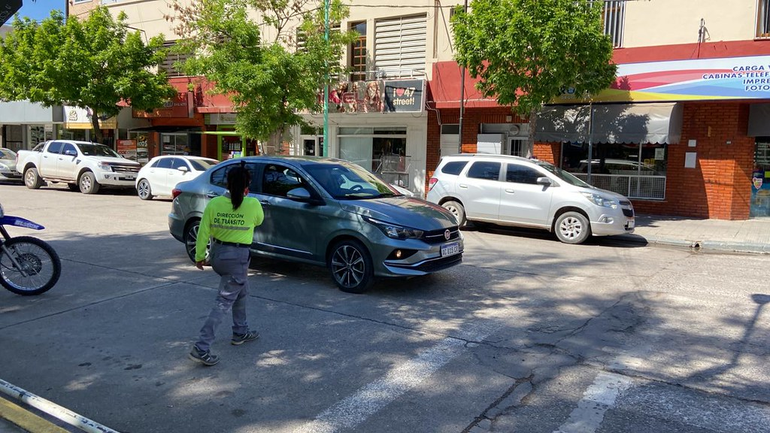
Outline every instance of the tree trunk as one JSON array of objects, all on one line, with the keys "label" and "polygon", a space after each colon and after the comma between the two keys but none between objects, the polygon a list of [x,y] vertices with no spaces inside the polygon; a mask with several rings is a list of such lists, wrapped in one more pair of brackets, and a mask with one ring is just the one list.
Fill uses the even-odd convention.
[{"label": "tree trunk", "polygon": [[98,143],[102,143],[103,136],[100,128],[98,114],[95,109],[91,109],[92,113],[91,120],[92,126],[92,130],[94,134],[95,140],[91,140]]},{"label": "tree trunk", "polygon": [[526,157],[530,158],[534,156],[535,130],[535,128],[538,116],[538,110],[532,109],[529,115],[529,119],[528,144],[526,152]]}]

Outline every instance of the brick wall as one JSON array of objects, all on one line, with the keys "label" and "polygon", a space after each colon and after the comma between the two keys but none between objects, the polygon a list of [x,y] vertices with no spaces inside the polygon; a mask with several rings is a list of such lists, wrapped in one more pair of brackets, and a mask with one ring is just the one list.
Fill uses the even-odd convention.
[{"label": "brick wall", "polygon": [[[740,103],[704,102],[684,103],[682,134],[680,143],[668,146],[668,159],[666,197],[665,201],[634,200],[634,206],[639,213],[686,216],[700,218],[735,220],[748,219],[751,188],[751,177],[754,161],[754,139],[747,136],[749,105]],[[696,152],[696,168],[684,168],[686,152]],[[695,140],[695,147],[688,147],[689,140]]]}]

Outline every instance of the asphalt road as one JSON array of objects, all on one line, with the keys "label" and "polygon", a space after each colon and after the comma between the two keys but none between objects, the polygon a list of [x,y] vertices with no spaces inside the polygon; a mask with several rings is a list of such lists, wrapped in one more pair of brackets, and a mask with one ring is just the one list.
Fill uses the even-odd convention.
[{"label": "asphalt road", "polygon": [[58,187],[29,190],[22,186],[0,185],[0,201],[8,214],[22,216],[47,226],[43,232],[13,229],[15,235],[36,235],[50,242],[62,257],[64,268],[59,285],[41,297],[25,298],[0,290],[1,379],[121,432],[544,432],[770,432],[770,367],[768,363],[770,257],[761,255],[721,255],[595,239],[585,245],[562,245],[545,232],[517,230],[467,231],[464,264],[429,277],[379,282],[365,296],[338,292],[325,269],[256,258],[250,275],[249,321],[262,335],[259,341],[235,347],[228,344],[230,328],[224,323],[212,350],[223,358],[219,365],[206,369],[185,357],[214,299],[217,275],[195,269],[180,244],[167,233],[168,198],[145,202],[130,194],[106,192],[89,196]]}]

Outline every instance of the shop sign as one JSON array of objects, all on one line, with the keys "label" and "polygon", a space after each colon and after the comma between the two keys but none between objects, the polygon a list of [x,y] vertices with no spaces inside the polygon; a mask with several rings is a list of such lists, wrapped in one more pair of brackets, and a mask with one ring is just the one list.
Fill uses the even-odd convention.
[{"label": "shop sign", "polygon": [[[422,112],[423,108],[424,80],[370,80],[366,81],[340,82],[330,87],[328,100],[329,106],[329,112],[346,113],[350,114],[361,113],[410,112]],[[323,93],[319,93],[319,102],[323,102]]]},{"label": "shop sign", "polygon": [[[92,129],[92,110],[89,108],[83,108],[71,106],[64,106],[64,129]],[[100,129],[117,129],[117,120],[116,116],[107,118],[101,118],[100,116],[99,123]]]},{"label": "shop sign", "polygon": [[176,97],[167,101],[163,106],[155,109],[150,113],[140,110],[132,110],[133,117],[140,118],[187,118],[192,117],[188,105],[188,93],[178,93]]},{"label": "shop sign", "polygon": [[390,80],[384,82],[385,92],[385,110],[388,112],[422,112],[423,108],[424,80]]},{"label": "shop sign", "polygon": [[205,115],[205,124],[210,125],[233,125],[236,123],[237,113],[212,113]]},{"label": "shop sign", "polygon": [[117,153],[128,159],[136,161],[137,159],[137,140],[127,139],[129,140],[118,140],[116,144],[117,144]]},{"label": "shop sign", "polygon": [[22,4],[22,0],[0,0],[0,25],[4,24],[21,8]]},{"label": "shop sign", "polygon": [[[618,65],[616,81],[611,87],[592,98],[592,102],[627,102],[682,101],[693,100],[770,99],[770,56],[749,56],[730,58],[685,60],[626,64]],[[556,103],[583,101],[581,97],[573,94],[571,89],[567,89]]]}]

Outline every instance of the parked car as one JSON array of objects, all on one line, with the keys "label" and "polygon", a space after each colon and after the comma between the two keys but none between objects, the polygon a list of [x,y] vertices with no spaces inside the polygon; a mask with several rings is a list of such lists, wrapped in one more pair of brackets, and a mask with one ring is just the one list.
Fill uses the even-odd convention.
[{"label": "parked car", "polygon": [[265,214],[264,223],[256,229],[251,249],[253,254],[328,267],[335,284],[342,290],[354,293],[363,293],[377,277],[409,277],[429,274],[461,263],[464,243],[455,217],[446,209],[421,199],[405,196],[375,175],[354,163],[337,159],[314,157],[257,156],[224,161],[193,180],[180,183],[173,191],[172,210],[168,218],[170,231],[174,238],[185,243],[188,256],[193,260],[200,218],[209,199],[226,193],[226,175],[229,169],[243,163],[252,174],[250,194],[260,200]]},{"label": "parked car", "polygon": [[566,243],[583,243],[590,235],[599,236],[632,233],[635,225],[634,209],[629,199],[619,194],[596,188],[547,162],[512,156],[471,154],[462,154],[443,157],[429,183],[428,201],[441,205],[452,212],[461,226],[468,221],[487,222],[501,225],[542,228],[554,232],[559,240]]},{"label": "parked car", "polygon": [[64,182],[74,191],[78,190],[86,194],[96,194],[102,186],[117,188],[133,188],[140,166],[138,162],[127,159],[103,144],[71,140],[51,140],[40,144],[31,150],[21,150],[17,152],[16,170],[23,174],[24,184],[31,189],[38,189],[47,182]]},{"label": "parked car", "polygon": [[170,196],[173,188],[180,182],[194,179],[205,171],[220,162],[214,159],[196,156],[175,155],[155,156],[138,171],[136,182],[136,189],[139,197],[144,200],[149,200],[156,196]]},{"label": "parked car", "polygon": [[16,153],[9,149],[5,148],[0,148],[0,181],[5,181],[22,182],[22,175],[16,169]]}]

